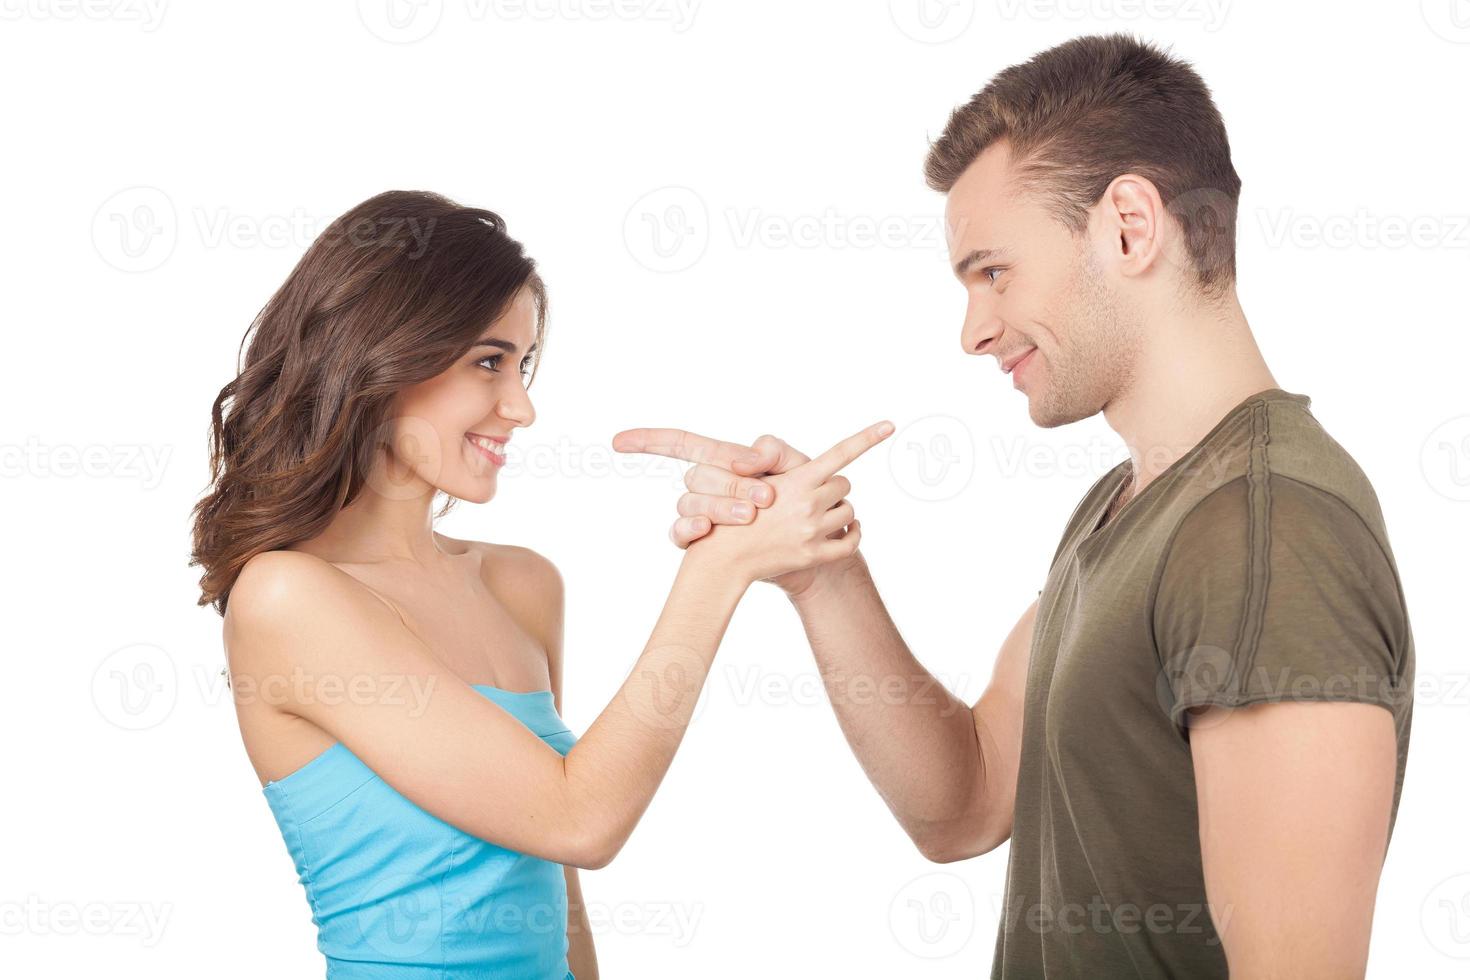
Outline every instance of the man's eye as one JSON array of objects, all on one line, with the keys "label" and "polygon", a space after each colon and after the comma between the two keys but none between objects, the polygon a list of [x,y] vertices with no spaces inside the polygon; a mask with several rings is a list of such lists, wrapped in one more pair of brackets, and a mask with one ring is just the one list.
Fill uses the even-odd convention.
[{"label": "man's eye", "polygon": [[994,284],[996,277],[1003,271],[1003,267],[997,267],[993,266],[982,269],[982,275],[992,284]]}]

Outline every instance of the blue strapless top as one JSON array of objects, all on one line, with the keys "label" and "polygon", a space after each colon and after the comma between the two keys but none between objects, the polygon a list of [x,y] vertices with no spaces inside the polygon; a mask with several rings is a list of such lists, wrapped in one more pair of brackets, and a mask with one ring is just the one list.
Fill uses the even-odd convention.
[{"label": "blue strapless top", "polygon": [[[389,786],[339,741],[292,773],[262,787],[309,901],[329,980],[445,980],[472,976],[537,980],[573,980],[567,964],[567,899],[563,868],[559,864],[506,849],[465,833],[423,810]],[[576,740],[556,711],[551,691],[513,692],[482,684],[472,687],[513,715],[541,739],[565,756]]]}]

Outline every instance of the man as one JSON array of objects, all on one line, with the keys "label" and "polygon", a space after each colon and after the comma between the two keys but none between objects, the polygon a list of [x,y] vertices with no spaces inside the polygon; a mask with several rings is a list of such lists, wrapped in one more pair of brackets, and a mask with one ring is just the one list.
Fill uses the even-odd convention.
[{"label": "man", "polygon": [[[1128,446],[1130,458],[1100,477],[1076,507],[1062,534],[1044,587],[1002,644],[988,688],[969,712],[944,695],[898,635],[861,556],[777,578],[797,608],[845,735],[871,780],[925,857],[944,863],[984,853],[1010,839],[1004,918],[994,954],[993,977],[1350,977],[1364,974],[1377,883],[1400,797],[1410,728],[1414,644],[1378,501],[1360,468],[1311,416],[1309,397],[1281,390],[1264,362],[1235,294],[1234,229],[1239,186],[1223,124],[1203,82],[1190,67],[1128,36],[1080,37],[1003,71],[952,116],[925,163],[928,184],[945,194],[953,270],[970,297],[960,339],[966,354],[991,355],[1025,395],[1035,424],[1056,427],[1101,413]],[[745,517],[735,511],[762,474],[782,472],[807,458],[771,435],[746,448],[671,429],[620,432],[615,447],[694,460],[672,535],[682,547]],[[853,677],[908,683],[912,699],[848,699],[843,685]]]}]

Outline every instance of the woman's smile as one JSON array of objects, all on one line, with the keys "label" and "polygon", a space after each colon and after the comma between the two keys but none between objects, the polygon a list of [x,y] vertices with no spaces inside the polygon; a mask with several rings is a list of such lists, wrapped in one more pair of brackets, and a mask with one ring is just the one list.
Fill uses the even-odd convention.
[{"label": "woman's smile", "polygon": [[466,441],[482,456],[488,459],[495,467],[504,466],[506,458],[503,452],[505,444],[509,437],[491,437],[472,432],[466,434]]}]

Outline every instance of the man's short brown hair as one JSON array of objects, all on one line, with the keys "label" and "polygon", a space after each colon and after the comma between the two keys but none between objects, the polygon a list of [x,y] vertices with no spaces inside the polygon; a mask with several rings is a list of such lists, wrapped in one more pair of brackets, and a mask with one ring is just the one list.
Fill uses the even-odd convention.
[{"label": "man's short brown hair", "polygon": [[1080,37],[1039,53],[1027,62],[1004,69],[965,105],[955,109],[924,163],[927,184],[946,194],[969,165],[987,148],[1001,141],[1008,143],[1019,188],[1036,193],[1075,235],[1086,228],[1086,210],[1096,203],[1115,177],[1133,172],[1152,181],[1171,215],[1180,224],[1200,288],[1206,295],[1222,293],[1235,279],[1235,230],[1240,181],[1233,166],[1224,124],[1203,80],[1190,66],[1147,43],[1124,34]]}]

